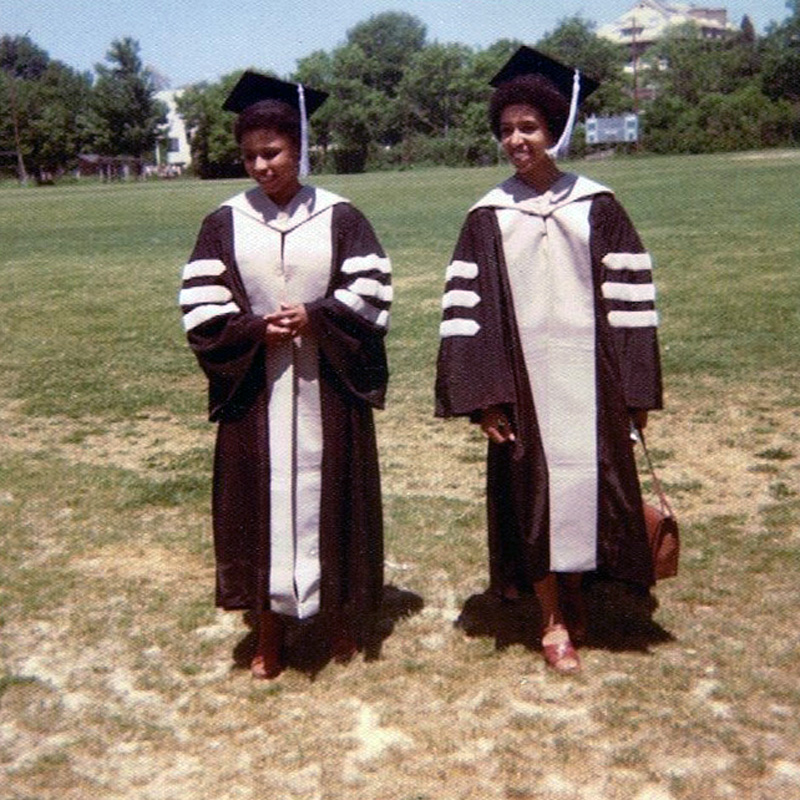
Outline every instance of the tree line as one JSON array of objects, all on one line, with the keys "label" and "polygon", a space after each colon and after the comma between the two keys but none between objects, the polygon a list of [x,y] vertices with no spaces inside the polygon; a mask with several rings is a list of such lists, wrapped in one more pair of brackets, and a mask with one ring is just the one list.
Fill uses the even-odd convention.
[{"label": "tree line", "polygon": [[57,60],[52,59],[27,36],[3,36],[0,40],[0,168],[13,169],[22,183],[31,175],[40,183],[75,167],[80,153],[90,153],[112,157],[127,157],[136,172],[152,155],[166,121],[166,107],[155,98],[159,81],[154,73],[142,65],[139,43],[130,38],[114,40],[106,55],[106,63],[95,65],[96,77],[88,72],[80,72]]},{"label": "tree line", "polygon": [[[344,42],[329,52],[320,49],[299,60],[290,78],[330,92],[331,97],[311,121],[312,155],[319,170],[347,172],[425,164],[465,165],[488,164],[498,155],[486,121],[489,80],[522,41],[504,38],[484,49],[428,40],[426,26],[410,13],[388,12],[370,17],[348,31]],[[645,53],[634,76],[623,68],[631,56],[625,49],[595,35],[595,24],[579,16],[568,17],[533,45],[601,80],[601,88],[587,100],[582,114],[612,115],[636,110],[641,113],[641,149],[657,153],[693,153],[796,145],[800,139],[800,0],[787,0],[788,19],[772,25],[759,37],[746,16],[736,33],[709,41],[692,24],[673,29]],[[71,167],[79,152],[146,158],[164,137],[164,109],[155,99],[157,76],[142,66],[138,43],[128,38],[114,42],[94,78],[51,59],[25,36],[0,39],[0,154],[16,156],[18,171],[55,172]],[[218,80],[186,87],[178,106],[192,135],[193,168],[200,177],[225,177],[243,174],[232,132],[232,115],[221,110],[222,102],[242,72],[238,70]],[[573,152],[580,154],[587,148],[580,127],[573,140]]]}]

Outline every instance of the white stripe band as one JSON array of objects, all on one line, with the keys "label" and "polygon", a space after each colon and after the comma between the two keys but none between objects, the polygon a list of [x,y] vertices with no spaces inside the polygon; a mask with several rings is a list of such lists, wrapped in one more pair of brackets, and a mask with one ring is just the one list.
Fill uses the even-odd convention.
[{"label": "white stripe band", "polygon": [[367,278],[359,277],[349,286],[349,290],[364,297],[369,297],[386,302],[391,302],[393,298],[393,290],[391,285],[386,285],[376,280]]},{"label": "white stripe band", "polygon": [[633,328],[658,327],[658,313],[652,309],[648,311],[611,311],[608,315],[608,319],[611,326],[617,328]]},{"label": "white stripe band", "polygon": [[200,277],[207,277],[218,276],[225,272],[226,268],[225,264],[221,261],[217,259],[200,259],[188,263],[184,266],[183,273],[183,279],[184,281]]},{"label": "white stripe band", "polygon": [[373,306],[358,295],[346,289],[339,289],[334,292],[334,297],[368,321],[380,327],[386,327],[388,323],[388,313]]},{"label": "white stripe band", "polygon": [[237,313],[241,310],[235,302],[231,302],[223,306],[219,305],[208,305],[198,306],[183,316],[183,326],[186,333],[199,325],[216,317]]},{"label": "white stripe band", "polygon": [[346,258],[342,265],[341,271],[346,274],[353,274],[374,271],[378,271],[385,274],[391,274],[391,264],[388,258],[381,257],[376,254],[371,254],[366,256],[361,256]]},{"label": "white stripe band", "polygon": [[445,293],[442,299],[442,310],[452,307],[474,308],[480,301],[480,297],[476,292],[467,290],[450,290]]},{"label": "white stripe band", "polygon": [[477,334],[481,327],[477,321],[469,319],[459,318],[443,321],[440,325],[440,338],[446,338],[456,336],[473,336]]},{"label": "white stripe band", "polygon": [[479,270],[477,263],[453,260],[447,269],[445,279],[447,282],[454,278],[475,279],[478,275]]},{"label": "white stripe band", "polygon": [[602,260],[603,263],[608,269],[617,271],[620,270],[643,271],[652,269],[652,259],[649,253],[607,253]]},{"label": "white stripe band", "polygon": [[182,289],[179,294],[179,305],[183,306],[192,305],[214,303],[226,303],[233,298],[229,288],[219,285],[206,285],[187,288]]},{"label": "white stripe band", "polygon": [[634,284],[614,282],[604,282],[602,285],[602,296],[607,299],[631,302],[647,302],[654,301],[656,296],[654,284],[650,283],[640,284]]}]

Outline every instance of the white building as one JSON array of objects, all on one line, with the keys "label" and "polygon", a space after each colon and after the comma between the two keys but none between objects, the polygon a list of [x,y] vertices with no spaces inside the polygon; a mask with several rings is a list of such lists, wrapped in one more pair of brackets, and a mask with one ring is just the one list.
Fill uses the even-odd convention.
[{"label": "white building", "polygon": [[695,24],[704,38],[722,38],[737,29],[728,20],[727,9],[722,7],[702,7],[684,3],[662,2],[658,0],[640,0],[628,11],[612,22],[598,27],[597,35],[617,44],[626,46],[631,54],[631,61],[637,60],[648,47],[663,37],[670,28],[691,23]]},{"label": "white building", "polygon": [[168,109],[166,128],[167,143],[166,164],[160,163],[160,152],[156,151],[158,168],[176,169],[181,172],[191,164],[191,153],[189,140],[183,118],[177,112],[177,99],[181,96],[183,89],[161,91],[156,94],[156,98],[164,103]]}]

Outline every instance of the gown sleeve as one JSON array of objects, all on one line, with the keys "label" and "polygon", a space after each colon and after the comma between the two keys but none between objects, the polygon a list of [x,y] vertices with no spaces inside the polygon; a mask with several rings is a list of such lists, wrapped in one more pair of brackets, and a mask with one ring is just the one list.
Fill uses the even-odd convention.
[{"label": "gown sleeve", "polygon": [[509,328],[513,323],[513,311],[505,306],[507,294],[502,288],[505,274],[500,232],[493,210],[484,208],[471,211],[464,224],[445,277],[436,382],[436,417],[469,416],[474,422],[479,420],[481,410],[495,405],[514,406],[516,399],[515,383],[512,368],[512,349]]},{"label": "gown sleeve", "polygon": [[223,208],[209,215],[204,221],[191,256],[184,268],[179,300],[183,316],[183,324],[190,346],[209,381],[209,416],[213,420],[237,416],[248,408],[253,396],[263,384],[263,370],[266,324],[264,319],[252,313],[245,293],[234,267],[231,209]]},{"label": "gown sleeve", "polygon": [[371,226],[363,214],[349,204],[342,203],[335,206],[332,219],[333,258],[331,282],[325,297],[306,304],[309,321],[317,337],[323,365],[334,382],[350,395],[376,408],[383,408],[388,380],[388,369],[384,340],[389,324],[390,305],[392,300],[391,265]]},{"label": "gown sleeve", "polygon": [[626,406],[631,409],[651,410],[662,408],[662,388],[660,358],[657,338],[658,316],[656,309],[652,257],[645,250],[638,234],[623,207],[610,195],[600,195],[594,201],[591,214],[592,243],[592,261],[600,270],[599,283],[604,309],[617,354]]}]

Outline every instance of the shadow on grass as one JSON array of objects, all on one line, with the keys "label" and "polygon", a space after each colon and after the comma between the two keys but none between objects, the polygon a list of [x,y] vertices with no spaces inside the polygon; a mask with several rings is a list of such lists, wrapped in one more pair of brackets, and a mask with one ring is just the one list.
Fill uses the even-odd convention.
[{"label": "shadow on grass", "polygon": [[[286,668],[305,673],[312,681],[331,661],[331,620],[320,614],[306,621],[285,619],[285,645],[284,660]],[[379,659],[383,642],[391,635],[397,622],[420,612],[424,606],[424,600],[417,594],[388,584],[383,591],[382,603],[374,619],[364,632],[359,648],[366,662]],[[234,648],[233,657],[235,669],[249,670],[256,646],[256,624],[252,613],[246,612],[244,619],[250,630]]]},{"label": "shadow on grass", "polygon": [[[652,593],[639,587],[594,576],[584,578],[584,593],[587,615],[587,636],[582,646],[615,651],[648,652],[651,646],[675,640],[673,635],[651,619],[659,604]],[[531,650],[540,650],[541,613],[534,595],[524,595],[515,600],[508,600],[493,592],[488,591],[467,598],[455,625],[470,637],[493,637],[498,651],[518,643]]]}]

